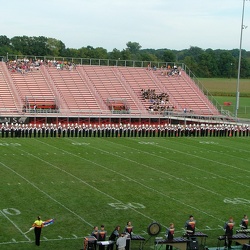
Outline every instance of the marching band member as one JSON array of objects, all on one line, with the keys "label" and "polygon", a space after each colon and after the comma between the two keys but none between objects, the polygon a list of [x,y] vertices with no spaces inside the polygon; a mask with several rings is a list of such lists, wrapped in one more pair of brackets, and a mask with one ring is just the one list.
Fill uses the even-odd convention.
[{"label": "marching band member", "polygon": [[[105,230],[104,225],[101,225],[101,229],[99,230],[98,231],[98,239],[96,240],[100,241],[104,241],[106,240],[106,236],[107,232]],[[99,246],[99,250],[104,250],[105,248],[105,246],[101,244]]]},{"label": "marching band member", "polygon": [[[115,242],[116,240],[119,236],[120,227],[119,225],[115,227],[115,228],[111,234],[109,238],[110,241]],[[112,244],[108,245],[107,250],[113,250],[114,244],[113,242]]]},{"label": "marching band member", "polygon": [[244,215],[241,221],[240,226],[242,229],[248,229],[248,216],[246,215]]},{"label": "marching band member", "polygon": [[188,234],[194,234],[195,232],[196,221],[194,219],[193,215],[190,215],[189,218],[190,219],[186,221],[184,226]]},{"label": "marching band member", "polygon": [[[174,223],[170,223],[169,227],[166,229],[166,236],[167,240],[171,240],[169,241],[173,240],[174,236],[174,230],[175,232]],[[166,245],[166,250],[170,249],[171,250],[173,249],[173,246]]]},{"label": "marching band member", "polygon": [[231,216],[227,222],[226,221],[224,225],[225,237],[225,242],[224,244],[225,248],[231,249],[232,241],[231,239],[233,235],[233,229],[235,224],[233,220],[233,216],[232,218]]},{"label": "marching band member", "polygon": [[124,232],[130,234],[130,237],[133,233],[133,227],[131,221],[128,221],[127,224],[124,229]]},{"label": "marching band member", "polygon": [[99,234],[98,226],[94,226],[92,233],[91,231],[91,236],[94,236],[97,240],[99,237],[98,233]]}]

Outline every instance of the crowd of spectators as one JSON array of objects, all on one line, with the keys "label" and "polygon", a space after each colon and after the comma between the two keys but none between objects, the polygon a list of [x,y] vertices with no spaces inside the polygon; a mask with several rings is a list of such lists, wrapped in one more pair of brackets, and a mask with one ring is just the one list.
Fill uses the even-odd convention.
[{"label": "crowd of spectators", "polygon": [[164,92],[159,94],[156,93],[155,89],[141,89],[142,98],[149,101],[149,106],[147,110],[150,112],[158,112],[161,114],[166,112],[167,111],[173,111],[174,107],[169,105],[169,96],[168,94]]},{"label": "crowd of spectators", "polygon": [[55,67],[59,70],[67,70],[71,71],[71,70],[75,69],[76,65],[75,63],[66,61],[49,60],[35,59],[30,59],[24,58],[22,59],[10,60],[6,61],[7,68],[12,72],[17,72],[23,74],[27,73],[32,71],[39,70],[41,65],[45,65],[49,67]]},{"label": "crowd of spectators", "polygon": [[49,60],[47,62],[46,60],[46,65],[48,65],[48,67],[55,67],[59,70],[67,70],[71,71],[76,68],[76,64],[72,62],[65,61]]},{"label": "crowd of spectators", "polygon": [[[161,75],[168,77],[173,76],[181,76],[182,68],[181,66],[177,67],[175,64],[172,68],[170,65],[165,66],[167,65],[162,65],[160,68]],[[150,70],[156,71],[157,69],[158,68],[154,65],[150,66],[152,65],[148,64],[147,69],[147,70],[151,71]]]},{"label": "crowd of spectators", "polygon": [[176,66],[172,67],[169,65],[167,67],[165,66],[161,66],[160,71],[161,69],[161,75],[169,77],[172,76],[181,76],[182,69],[179,65],[179,67]]},{"label": "crowd of spectators", "polygon": [[11,60],[6,61],[7,68],[12,72],[17,72],[23,74],[24,74],[31,71],[39,70],[40,66],[41,65],[43,64],[43,60],[37,59],[30,59],[25,58],[21,59]]}]

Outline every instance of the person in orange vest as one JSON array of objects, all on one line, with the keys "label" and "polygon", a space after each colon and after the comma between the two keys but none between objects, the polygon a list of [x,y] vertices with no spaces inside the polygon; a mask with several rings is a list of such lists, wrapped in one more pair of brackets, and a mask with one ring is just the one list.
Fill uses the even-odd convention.
[{"label": "person in orange vest", "polygon": [[37,220],[36,219],[32,226],[34,228],[35,238],[35,243],[38,247],[40,245],[40,241],[41,231],[44,226],[43,221],[42,222],[40,215],[39,217],[38,215]]}]

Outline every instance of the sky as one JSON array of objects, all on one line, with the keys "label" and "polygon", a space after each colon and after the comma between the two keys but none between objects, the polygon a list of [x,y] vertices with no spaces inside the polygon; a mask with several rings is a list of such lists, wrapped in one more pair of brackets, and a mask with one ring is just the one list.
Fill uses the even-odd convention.
[{"label": "sky", "polygon": [[[191,46],[195,46],[205,49],[238,49],[240,46],[240,39],[243,8],[243,0],[180,0],[176,1],[170,0],[45,0],[41,1],[25,0],[2,1],[1,8],[0,35],[5,35],[9,38],[16,36],[43,36],[60,40],[64,43],[67,48],[73,48],[77,49],[88,46],[97,47],[102,47],[111,52],[114,48],[121,50],[127,48],[126,43],[130,41],[139,43],[143,49],[160,49],[165,48],[173,50],[178,50],[187,49]],[[242,49],[250,50],[250,0],[245,0],[244,21],[243,25],[249,27],[242,29]]]}]

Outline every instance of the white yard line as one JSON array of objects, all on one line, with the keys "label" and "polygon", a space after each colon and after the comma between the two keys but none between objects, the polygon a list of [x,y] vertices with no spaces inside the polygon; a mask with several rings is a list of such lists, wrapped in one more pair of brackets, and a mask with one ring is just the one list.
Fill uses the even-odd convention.
[{"label": "white yard line", "polygon": [[[93,225],[87,221],[75,212],[67,207],[63,204],[51,196],[40,188],[35,185],[35,184],[31,182],[26,178],[14,170],[12,168],[1,162],[0,163],[1,165],[15,174],[24,180],[40,192],[44,194],[46,196],[53,201],[58,204],[66,210],[77,217],[79,219],[88,225],[92,227],[93,227]],[[29,155],[35,157],[31,154],[29,154]],[[46,162],[45,160],[44,162]]]},{"label": "white yard line", "polygon": [[1,211],[0,209],[1,214],[10,222],[11,222],[11,224],[25,237],[30,243],[31,239],[16,225],[3,211]]}]

